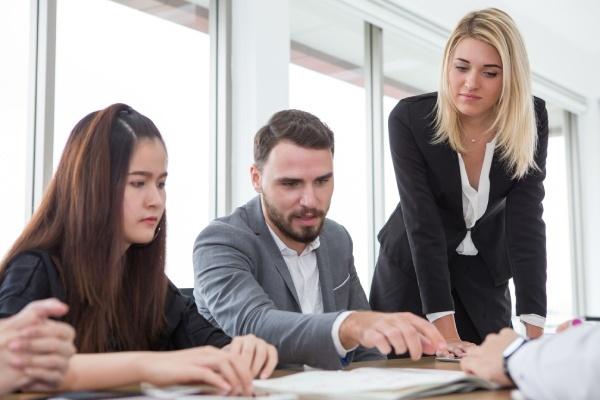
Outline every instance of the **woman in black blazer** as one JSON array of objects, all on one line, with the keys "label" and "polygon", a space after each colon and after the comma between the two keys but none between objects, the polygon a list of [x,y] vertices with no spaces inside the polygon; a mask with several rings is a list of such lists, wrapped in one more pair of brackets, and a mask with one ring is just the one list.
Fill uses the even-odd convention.
[{"label": "woman in black blazer", "polygon": [[517,28],[508,15],[498,9],[488,9],[467,14],[454,30],[446,46],[439,92],[403,99],[389,115],[390,146],[401,201],[378,236],[381,246],[371,290],[370,304],[375,311],[409,311],[428,317],[448,341],[450,354],[461,356],[472,343],[481,343],[485,336],[511,324],[511,305],[507,281],[513,276],[516,290],[516,311],[525,325],[529,337],[537,337],[543,333],[546,310],[546,268],[545,225],[542,219],[543,184],[548,140],[547,114],[543,100],[532,97],[527,55]]},{"label": "woman in black blazer", "polygon": [[[75,127],[70,135],[56,172],[36,212],[0,265],[0,317],[6,317],[18,313],[30,302],[51,297],[57,298],[68,305],[69,309],[64,318],[76,331],[75,343],[79,352],[71,358],[59,388],[63,390],[94,390],[147,382],[157,385],[196,383],[212,384],[227,393],[251,395],[251,377],[269,375],[278,363],[275,347],[252,335],[230,338],[221,330],[214,327],[200,315],[193,300],[181,294],[165,275],[167,153],[161,134],[151,120],[125,104],[115,104],[87,115]],[[26,371],[36,371],[35,359],[24,357],[21,367]]]}]

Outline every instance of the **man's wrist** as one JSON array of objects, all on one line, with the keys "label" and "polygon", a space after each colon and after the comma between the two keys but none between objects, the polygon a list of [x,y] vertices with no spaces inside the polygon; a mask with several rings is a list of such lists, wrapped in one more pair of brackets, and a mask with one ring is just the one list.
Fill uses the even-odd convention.
[{"label": "man's wrist", "polygon": [[356,329],[356,317],[360,312],[356,311],[347,316],[340,325],[338,332],[338,336],[341,344],[345,349],[353,348],[359,344],[357,339],[355,337],[354,332]]},{"label": "man's wrist", "polygon": [[511,342],[505,349],[503,352],[503,371],[505,375],[512,385],[515,385],[514,379],[511,376],[508,362],[511,357],[528,342],[528,339],[521,336],[519,336]]},{"label": "man's wrist", "polygon": [[358,346],[345,346],[342,340],[342,336],[341,328],[343,324],[346,320],[354,311],[346,311],[339,314],[337,318],[336,318],[332,327],[332,337],[335,349],[339,356],[343,359],[347,354],[347,353],[352,351]]}]

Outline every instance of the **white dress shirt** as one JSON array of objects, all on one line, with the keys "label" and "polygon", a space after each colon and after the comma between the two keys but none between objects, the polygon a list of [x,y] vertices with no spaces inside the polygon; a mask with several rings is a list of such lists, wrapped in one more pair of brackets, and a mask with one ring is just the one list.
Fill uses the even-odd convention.
[{"label": "white dress shirt", "polygon": [[[300,303],[300,307],[303,314],[319,314],[324,312],[317,260],[315,250],[319,248],[320,244],[319,237],[307,245],[300,255],[294,250],[289,248],[285,244],[271,228],[267,225],[272,236],[281,253],[291,275],[294,286]],[[339,329],[342,323],[353,311],[341,312],[334,322],[331,333],[334,345],[339,356],[343,359],[348,352],[355,349],[346,350],[342,345],[339,336]]]},{"label": "white dress shirt", "polygon": [[483,162],[479,179],[478,190],[474,189],[470,184],[462,155],[458,153],[459,164],[461,180],[463,213],[467,232],[463,240],[456,249],[456,253],[467,256],[473,256],[479,253],[473,242],[471,236],[471,229],[475,224],[484,214],[487,208],[489,198],[490,184],[489,176],[495,147],[496,137],[491,142],[487,143]]},{"label": "white dress shirt", "polygon": [[518,388],[527,399],[599,399],[598,381],[600,383],[600,326],[573,326],[563,333],[552,335],[546,335],[540,339],[530,341],[514,353],[508,360],[508,370]]},{"label": "white dress shirt", "polygon": [[[478,254],[478,250],[472,240],[471,233],[471,229],[484,214],[488,205],[490,186],[489,176],[493,159],[496,142],[496,136],[494,139],[486,144],[485,152],[479,179],[478,190],[474,189],[469,182],[468,176],[462,155],[458,152],[458,159],[461,179],[462,197],[463,214],[467,231],[466,235],[456,249],[457,254],[468,256],[474,256]],[[545,323],[545,318],[535,314],[524,314],[520,316],[521,321],[543,328]],[[444,316],[454,314],[454,311],[445,311],[427,314],[427,319],[432,322]]]}]

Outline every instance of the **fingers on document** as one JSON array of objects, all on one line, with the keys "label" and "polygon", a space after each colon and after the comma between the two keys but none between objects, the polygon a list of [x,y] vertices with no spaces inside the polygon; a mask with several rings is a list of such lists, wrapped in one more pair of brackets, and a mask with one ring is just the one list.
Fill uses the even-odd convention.
[{"label": "fingers on document", "polygon": [[402,354],[408,351],[412,359],[416,360],[420,359],[423,353],[432,354],[441,349],[445,349],[446,345],[445,341],[441,335],[433,325],[427,321],[411,313],[399,313],[395,314],[389,314],[382,318],[365,332],[363,346],[368,347],[376,347],[382,354],[388,354],[393,351],[397,354]]}]

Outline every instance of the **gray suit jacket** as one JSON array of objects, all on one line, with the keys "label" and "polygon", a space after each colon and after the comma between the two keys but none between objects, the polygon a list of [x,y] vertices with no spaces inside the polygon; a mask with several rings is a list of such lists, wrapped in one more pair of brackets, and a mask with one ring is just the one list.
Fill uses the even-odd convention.
[{"label": "gray suit jacket", "polygon": [[[254,334],[278,347],[280,364],[304,364],[327,369],[335,369],[343,366],[334,346],[331,333],[333,323],[340,312],[347,310],[369,310],[369,305],[354,269],[351,238],[341,225],[327,219],[320,234],[320,246],[316,251],[324,310],[324,314],[302,314],[297,295],[289,270],[265,222],[261,207],[260,197],[258,196],[245,205],[236,209],[230,216],[214,220],[197,238],[194,247],[195,297],[199,312],[212,323],[232,336]],[[350,354],[349,360],[371,360],[384,358],[376,349],[367,350],[360,347]]]}]

